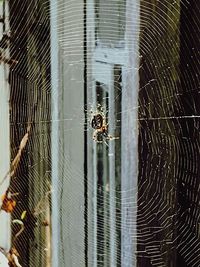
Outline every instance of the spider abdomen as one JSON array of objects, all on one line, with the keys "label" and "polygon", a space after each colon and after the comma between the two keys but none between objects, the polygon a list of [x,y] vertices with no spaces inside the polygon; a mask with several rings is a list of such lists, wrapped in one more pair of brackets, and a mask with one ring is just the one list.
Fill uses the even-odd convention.
[{"label": "spider abdomen", "polygon": [[101,129],[103,125],[103,116],[101,114],[98,114],[94,115],[92,120],[91,123],[92,128],[97,129]]}]

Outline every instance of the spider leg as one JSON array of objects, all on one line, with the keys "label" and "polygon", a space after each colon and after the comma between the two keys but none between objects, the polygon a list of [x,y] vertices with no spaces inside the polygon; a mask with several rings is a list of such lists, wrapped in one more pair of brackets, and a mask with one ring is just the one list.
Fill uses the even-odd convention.
[{"label": "spider leg", "polygon": [[120,138],[118,137],[117,137],[107,134],[107,135],[106,139],[109,140],[116,140]]},{"label": "spider leg", "polygon": [[103,141],[106,146],[109,147],[109,145],[104,138],[104,141]]}]

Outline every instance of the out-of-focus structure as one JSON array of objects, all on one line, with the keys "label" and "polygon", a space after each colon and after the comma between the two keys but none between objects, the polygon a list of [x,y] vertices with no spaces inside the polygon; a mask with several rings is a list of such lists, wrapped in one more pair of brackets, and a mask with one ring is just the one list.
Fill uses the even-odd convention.
[{"label": "out-of-focus structure", "polygon": [[[135,198],[129,207],[120,202],[122,198],[131,197],[128,192],[129,188],[134,188],[129,193],[137,192],[137,138],[138,134],[137,119],[137,97],[139,85],[139,2],[125,1],[81,1],[71,2],[69,10],[66,2],[64,14],[59,12],[59,7],[63,5],[59,2],[51,4],[52,28],[52,81],[54,96],[52,100],[52,137],[55,141],[52,145],[52,168],[53,188],[57,188],[54,200],[56,205],[53,209],[53,242],[58,243],[59,253],[54,256],[53,266],[67,265],[65,264],[80,266],[84,261],[87,266],[121,266],[121,258],[124,265],[131,266],[136,264],[136,259],[130,252],[136,250],[136,238],[132,238],[129,233],[136,233],[136,221],[137,207]],[[92,132],[90,128],[90,110],[97,111],[99,105],[103,108],[109,127],[109,134],[117,138],[109,142],[109,145],[95,143],[92,138]],[[126,228],[119,225],[125,225],[127,220],[133,222]],[[78,117],[82,124],[77,127]],[[55,31],[56,22],[59,32]],[[59,243],[59,239],[67,241]],[[128,208],[130,215],[126,214]]]},{"label": "out-of-focus structure", "polygon": [[[168,1],[120,0],[74,0],[70,1],[58,0],[18,0],[6,2],[0,0],[0,34],[10,31],[9,47],[4,50],[5,56],[14,59],[17,64],[8,64],[4,61],[0,66],[1,85],[0,102],[0,147],[4,153],[0,153],[0,174],[2,178],[9,169],[10,162],[14,159],[24,134],[30,129],[27,145],[24,150],[16,173],[11,180],[10,187],[15,194],[16,207],[10,217],[2,210],[0,216],[0,246],[7,250],[12,246],[18,250],[20,263],[24,267],[69,267],[73,266],[100,267],[174,267],[199,266],[199,187],[199,61],[197,57],[200,46],[198,36],[200,26],[199,17],[200,7],[198,2],[173,0]],[[110,137],[103,135],[102,142],[96,142],[93,138],[94,130],[91,124],[92,114],[99,113],[100,108]],[[0,195],[4,193],[8,185],[8,180],[0,187]],[[23,223],[24,229],[19,236],[20,228],[13,220]]]},{"label": "out-of-focus structure", "polygon": [[[9,71],[9,66],[1,60],[0,69],[0,89],[1,87],[0,100],[0,146],[2,153],[0,153],[0,178],[4,177],[7,173],[10,167],[10,118],[9,120],[10,110],[9,100],[10,90],[8,81]],[[0,230],[5,234],[0,234],[0,246],[6,249],[10,249],[11,228],[10,223],[10,215],[3,212],[0,215]],[[0,40],[2,40],[4,31],[9,31],[9,14],[8,3],[0,1]],[[8,185],[9,181],[5,181],[0,187],[0,195],[3,195]],[[9,57],[9,49],[4,50],[1,46],[0,51],[1,57]]]}]

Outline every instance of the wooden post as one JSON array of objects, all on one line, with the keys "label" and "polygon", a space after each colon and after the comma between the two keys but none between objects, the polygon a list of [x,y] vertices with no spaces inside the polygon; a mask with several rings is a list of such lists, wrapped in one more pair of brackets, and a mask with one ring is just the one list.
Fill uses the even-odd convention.
[{"label": "wooden post", "polygon": [[122,129],[121,135],[122,137],[121,144],[121,156],[122,160],[121,171],[121,188],[122,192],[121,197],[121,263],[122,267],[131,267],[136,266],[136,252],[137,246],[136,244],[137,240],[136,236],[137,232],[136,224],[137,208],[137,194],[138,172],[138,124],[137,120],[138,116],[138,112],[137,108],[138,104],[139,74],[139,21],[140,13],[139,0],[131,1],[133,0],[127,0],[126,7],[126,32],[125,41],[128,57],[126,67],[123,67],[122,82],[123,82],[122,97],[122,121],[121,125]]},{"label": "wooden post", "polygon": [[[52,51],[56,66],[52,66],[52,74],[55,68],[56,74],[53,81],[54,88],[52,88],[55,95],[52,96],[53,112],[53,117],[56,121],[51,122],[56,128],[52,135],[58,139],[54,140],[57,144],[52,146],[53,152],[57,157],[53,156],[53,165],[56,169],[53,172],[53,201],[52,206],[54,217],[56,213],[58,218],[53,217],[53,223],[52,227],[59,227],[53,230],[53,238],[57,243],[54,260],[55,266],[63,267],[68,266],[83,266],[85,261],[85,232],[84,221],[85,217],[84,200],[84,178],[85,180],[84,171],[84,107],[84,55],[83,51],[84,47],[84,5],[82,0],[71,1],[69,6],[69,2],[61,1],[52,1],[52,8],[58,8],[53,12],[56,16],[53,27],[55,32],[52,41],[56,42],[57,53]],[[58,263],[55,263],[57,258]]]},{"label": "wooden post", "polygon": [[[0,135],[0,148],[2,152],[0,155],[0,179],[2,179],[8,171],[10,167],[10,127],[9,122],[10,124],[9,113],[10,109],[9,104],[10,90],[8,82],[9,66],[2,62],[0,66],[0,86],[1,90],[0,97],[0,130],[1,128]],[[11,232],[10,223],[10,215],[1,210],[0,217],[0,247],[3,247],[5,249],[9,249],[10,247]],[[0,2],[0,13],[1,17],[7,16],[8,18],[8,8],[6,2],[6,8],[7,9],[3,10],[3,1]],[[9,180],[6,180],[2,186],[1,184],[0,191],[0,197],[4,194],[9,184]],[[0,34],[0,40],[3,36],[3,27],[1,27]],[[10,29],[7,20],[5,22],[6,30]],[[8,50],[7,52],[8,58],[9,56]],[[4,16],[3,15],[4,11],[5,12]]]}]

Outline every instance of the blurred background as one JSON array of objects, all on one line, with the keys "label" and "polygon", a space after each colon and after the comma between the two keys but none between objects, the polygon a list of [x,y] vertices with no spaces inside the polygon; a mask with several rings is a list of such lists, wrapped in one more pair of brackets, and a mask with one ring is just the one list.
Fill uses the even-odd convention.
[{"label": "blurred background", "polygon": [[[0,246],[4,252],[13,251],[22,266],[59,267],[83,266],[90,267],[200,267],[199,174],[200,143],[199,128],[200,108],[199,89],[200,3],[189,0],[72,0],[68,1],[60,0],[0,0],[0,80],[1,84],[0,103],[0,149],[0,187],[1,199],[0,224]],[[92,122],[97,114],[103,121],[100,128],[95,128]],[[1,261],[0,266],[8,266]],[[12,266],[19,266],[15,261]],[[6,204],[11,204],[10,210]]]}]

